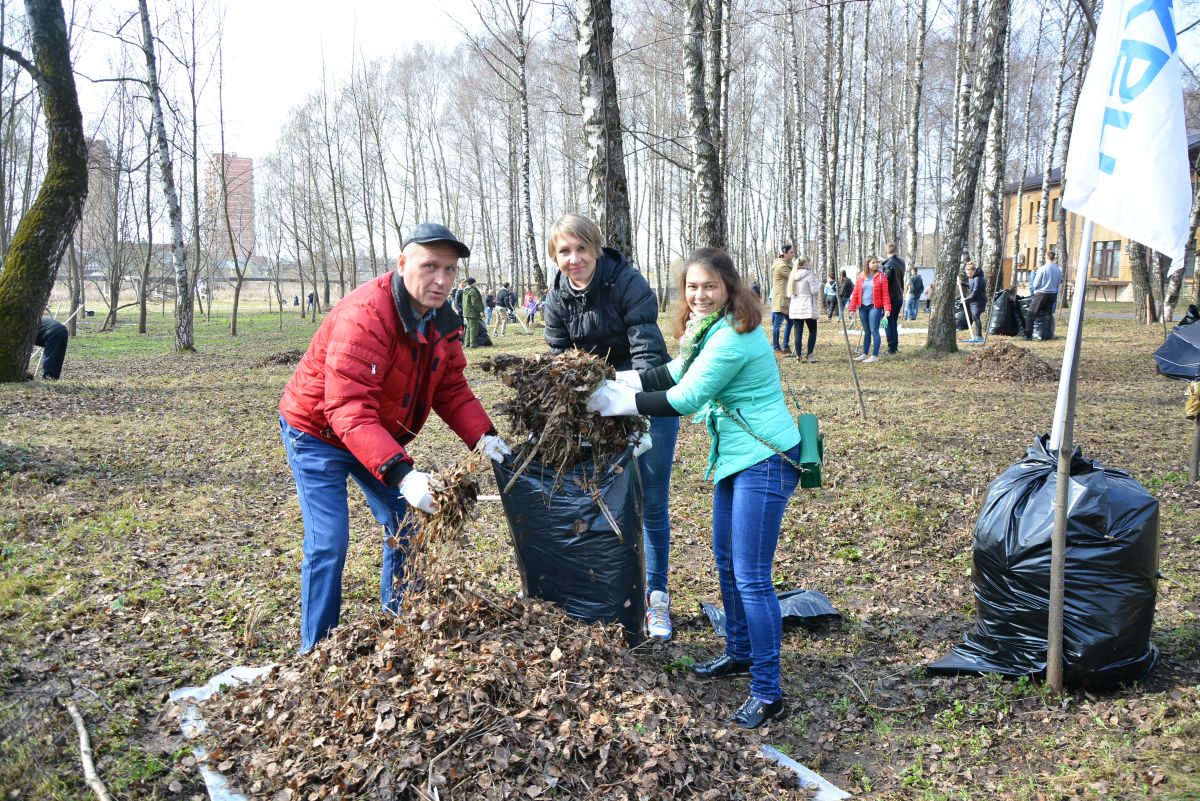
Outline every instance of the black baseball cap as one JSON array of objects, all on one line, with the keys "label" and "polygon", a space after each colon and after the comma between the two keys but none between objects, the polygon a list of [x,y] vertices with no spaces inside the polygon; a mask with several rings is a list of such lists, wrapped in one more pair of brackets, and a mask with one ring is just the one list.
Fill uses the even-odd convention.
[{"label": "black baseball cap", "polygon": [[471,252],[468,246],[461,242],[450,229],[440,224],[429,222],[423,222],[413,228],[402,243],[402,247],[407,247],[410,243],[425,244],[443,242],[451,246],[461,258],[469,258]]},{"label": "black baseball cap", "polygon": [[791,244],[783,244],[780,248],[780,254],[785,254],[791,251],[793,247]]}]

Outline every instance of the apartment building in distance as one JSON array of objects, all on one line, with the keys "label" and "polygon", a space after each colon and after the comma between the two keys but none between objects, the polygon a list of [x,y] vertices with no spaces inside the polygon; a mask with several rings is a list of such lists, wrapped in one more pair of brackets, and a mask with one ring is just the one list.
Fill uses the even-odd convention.
[{"label": "apartment building in distance", "polygon": [[226,225],[225,212],[226,201],[239,263],[255,254],[254,180],[253,159],[239,156],[235,153],[218,153],[212,155],[206,168],[205,219],[212,255],[218,263],[232,261],[232,255],[229,251],[229,236]]}]

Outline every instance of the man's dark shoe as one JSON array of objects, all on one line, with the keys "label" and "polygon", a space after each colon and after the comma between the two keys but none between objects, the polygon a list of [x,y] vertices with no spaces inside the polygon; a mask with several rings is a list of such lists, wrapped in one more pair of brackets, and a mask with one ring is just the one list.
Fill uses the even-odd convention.
[{"label": "man's dark shoe", "polygon": [[759,727],[772,718],[778,718],[784,716],[784,703],[783,699],[768,703],[751,696],[746,701],[728,721],[744,729],[753,729]]},{"label": "man's dark shoe", "polygon": [[748,675],[751,665],[751,660],[738,660],[723,654],[719,657],[704,663],[695,665],[692,670],[698,677],[706,679]]}]

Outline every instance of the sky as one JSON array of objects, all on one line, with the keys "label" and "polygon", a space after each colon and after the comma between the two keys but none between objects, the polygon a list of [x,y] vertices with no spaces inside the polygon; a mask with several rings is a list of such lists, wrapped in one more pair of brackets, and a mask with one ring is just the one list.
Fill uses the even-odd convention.
[{"label": "sky", "polygon": [[[418,41],[449,48],[464,40],[453,20],[461,20],[472,26],[475,12],[467,0],[225,0],[224,45],[224,114],[226,122],[226,151],[258,160],[270,153],[289,111],[321,86],[323,68],[331,86],[348,75],[353,58],[385,56]],[[77,53],[76,71],[95,78],[111,72],[105,55],[114,46],[106,35],[90,34]],[[77,79],[86,127],[103,109],[103,98],[112,84],[96,84],[84,78]],[[99,0],[92,14],[97,24],[136,10],[135,3],[116,0]],[[210,120],[216,122],[216,85],[214,72],[209,109]],[[171,0],[158,0],[160,9],[169,7]],[[214,132],[209,150],[218,150]],[[136,36],[139,29],[131,28],[127,33]],[[209,0],[215,10],[219,0]]]}]

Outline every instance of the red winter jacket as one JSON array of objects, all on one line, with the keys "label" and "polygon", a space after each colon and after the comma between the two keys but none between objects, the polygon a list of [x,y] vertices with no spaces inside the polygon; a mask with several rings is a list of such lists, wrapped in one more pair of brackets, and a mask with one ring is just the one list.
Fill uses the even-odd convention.
[{"label": "red winter jacket", "polygon": [[[892,304],[889,296],[887,276],[881,271],[876,271],[874,278],[873,288],[874,296],[872,305],[877,308],[882,307],[886,313],[890,314],[892,310]],[[861,306],[862,285],[865,277],[865,272],[861,272],[856,279],[854,289],[849,303],[848,312],[853,313]]]},{"label": "red winter jacket", "polygon": [[417,319],[399,275],[392,271],[360,286],[337,303],[320,326],[285,389],[278,411],[291,426],[349,451],[377,477],[395,486],[411,468],[411,460],[404,448],[421,429],[431,410],[436,412],[470,448],[495,427],[465,380],[461,319],[447,306],[440,307],[426,324],[424,335],[417,334]]}]

